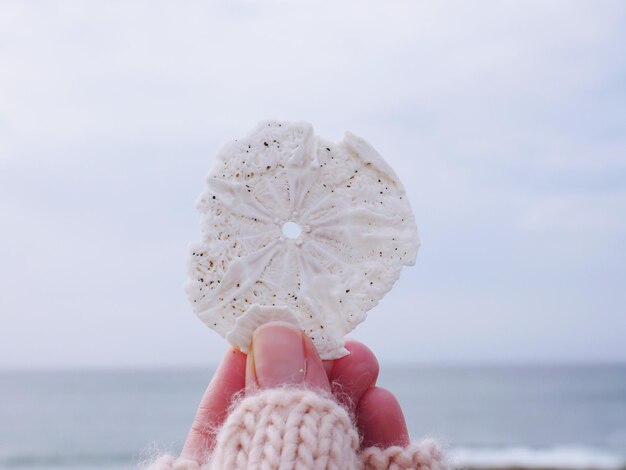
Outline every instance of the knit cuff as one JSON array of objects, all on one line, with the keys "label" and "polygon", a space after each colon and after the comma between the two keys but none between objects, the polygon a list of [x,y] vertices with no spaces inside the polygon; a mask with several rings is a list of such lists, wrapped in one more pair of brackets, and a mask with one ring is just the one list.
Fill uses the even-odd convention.
[{"label": "knit cuff", "polygon": [[356,452],[359,446],[359,437],[346,410],[332,399],[306,389],[289,389],[279,388],[267,390],[243,399],[230,414],[218,435],[215,451],[211,461],[211,469],[282,468],[322,469],[327,468],[351,470],[358,467]]},{"label": "knit cuff", "polygon": [[391,447],[383,450],[375,447],[366,448],[359,453],[359,436],[346,410],[330,397],[324,396],[307,389],[279,388],[262,391],[255,395],[249,396],[236,403],[218,434],[214,452],[209,461],[201,464],[185,459],[163,456],[150,466],[148,470],[235,470],[251,468],[264,468],[273,469],[284,468],[354,470],[402,470],[406,469],[429,470],[446,470],[448,467],[443,455],[434,441],[427,440],[404,447]]},{"label": "knit cuff", "polygon": [[450,467],[444,455],[435,441],[431,439],[427,439],[420,442],[412,443],[405,447],[395,446],[384,449],[373,447],[365,448],[360,454],[360,459],[363,466],[363,470],[406,470],[410,469],[421,470],[446,470]]},{"label": "knit cuff", "polygon": [[201,470],[200,465],[196,461],[188,459],[180,458],[176,458],[170,455],[163,455],[151,464],[146,470]]}]

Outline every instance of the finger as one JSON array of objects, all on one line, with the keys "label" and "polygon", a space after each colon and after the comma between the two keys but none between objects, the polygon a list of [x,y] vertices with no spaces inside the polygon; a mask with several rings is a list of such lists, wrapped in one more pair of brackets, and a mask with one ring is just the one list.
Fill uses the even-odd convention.
[{"label": "finger", "polygon": [[404,446],[409,444],[409,436],[405,420],[400,406],[393,394],[384,388],[372,387],[363,394],[357,408],[357,423],[363,439],[362,446],[367,447],[375,446],[385,448],[395,445]]},{"label": "finger", "polygon": [[272,322],[259,327],[254,334],[246,366],[246,388],[251,391],[260,388],[271,388],[284,385],[298,385],[305,384],[309,387],[330,390],[329,383],[320,358],[310,339],[297,328],[289,324],[281,322]]},{"label": "finger", "polygon": [[226,354],[208,386],[201,400],[191,429],[181,453],[181,457],[191,459],[203,463],[215,443],[216,431],[226,418],[227,412],[234,395],[241,391],[245,385],[245,375],[246,355],[237,350],[231,348]]},{"label": "finger", "polygon": [[350,352],[350,354],[334,361],[328,376],[330,381],[333,393],[338,400],[351,411],[355,411],[357,404],[367,389],[375,385],[379,370],[378,362],[372,351],[363,344],[359,342],[351,340],[347,340],[345,346]]}]

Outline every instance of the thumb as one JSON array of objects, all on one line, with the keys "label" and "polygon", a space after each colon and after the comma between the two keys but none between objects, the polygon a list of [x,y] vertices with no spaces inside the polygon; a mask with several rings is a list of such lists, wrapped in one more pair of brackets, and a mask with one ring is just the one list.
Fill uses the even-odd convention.
[{"label": "thumb", "polygon": [[284,385],[306,385],[310,387],[330,391],[330,386],[320,358],[310,339],[302,333],[300,329],[284,322],[272,322],[259,327],[254,333],[246,365],[246,389],[251,390],[259,388],[272,388]]}]

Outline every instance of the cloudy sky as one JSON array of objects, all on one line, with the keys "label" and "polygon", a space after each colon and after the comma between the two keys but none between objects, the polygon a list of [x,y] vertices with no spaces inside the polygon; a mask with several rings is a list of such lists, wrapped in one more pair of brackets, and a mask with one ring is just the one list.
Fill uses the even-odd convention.
[{"label": "cloudy sky", "polygon": [[183,292],[187,243],[198,238],[198,216],[192,206],[218,148],[267,117],[311,121],[319,134],[337,141],[347,129],[368,139],[403,177],[423,239],[416,266],[404,270],[398,284],[352,335],[370,345],[384,363],[626,361],[626,4],[618,1],[450,2],[402,1],[245,1],[213,2],[115,1],[107,2],[3,0],[0,9],[0,368],[185,365],[215,363],[226,343],[193,315]]}]

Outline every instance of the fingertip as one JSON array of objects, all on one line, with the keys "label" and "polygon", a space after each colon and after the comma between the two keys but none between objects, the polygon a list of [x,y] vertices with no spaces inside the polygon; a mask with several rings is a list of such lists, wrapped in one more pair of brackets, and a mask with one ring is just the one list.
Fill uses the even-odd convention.
[{"label": "fingertip", "polygon": [[369,447],[373,446],[384,448],[396,445],[404,447],[409,444],[410,440],[406,423],[400,404],[392,393],[382,387],[372,387],[363,394],[357,408],[357,423],[363,439],[363,447]]},{"label": "fingertip", "polygon": [[230,347],[225,354],[212,379],[209,388],[215,390],[215,393],[223,392],[222,394],[226,396],[231,396],[233,391],[237,392],[245,386],[245,371],[247,356],[239,350],[232,347]]},{"label": "fingertip", "polygon": [[221,367],[240,376],[243,371],[244,372],[247,355],[238,349],[233,347],[229,347],[223,359]]},{"label": "fingertip", "polygon": [[248,381],[248,386],[256,384],[260,388],[273,388],[279,386],[293,384],[301,384],[305,377],[305,349],[301,330],[293,325],[283,322],[269,322],[258,327],[253,334],[249,356],[247,378],[256,379]]},{"label": "fingertip", "polygon": [[379,371],[379,364],[373,352],[365,345],[357,341],[351,340],[347,340],[345,346],[350,352],[350,354],[334,361],[332,368],[329,374],[329,378],[333,392],[340,401],[346,406],[353,411],[364,393],[369,388],[375,385]]},{"label": "fingertip", "polygon": [[271,388],[286,385],[306,385],[313,388],[329,391],[330,387],[324,366],[315,347],[310,338],[298,328],[284,322],[272,322],[261,326],[255,331],[249,353],[246,368],[246,389],[253,390],[260,388]]},{"label": "fingertip", "polygon": [[345,345],[346,349],[351,353],[343,358],[346,363],[350,361],[355,363],[357,362],[365,366],[375,382],[378,377],[379,371],[379,364],[375,355],[371,349],[364,344],[355,340],[347,339]]}]

